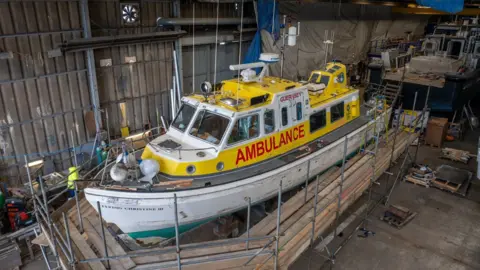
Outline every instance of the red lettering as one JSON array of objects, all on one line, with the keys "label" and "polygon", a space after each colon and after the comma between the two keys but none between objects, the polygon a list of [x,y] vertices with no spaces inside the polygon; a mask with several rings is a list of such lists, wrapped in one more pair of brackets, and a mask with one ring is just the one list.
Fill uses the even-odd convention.
[{"label": "red lettering", "polygon": [[[265,140],[265,151],[268,153],[272,151],[272,148],[274,144],[274,138],[273,136],[268,139],[270,140]],[[270,142],[270,144],[267,143]]]},{"label": "red lettering", "polygon": [[256,146],[257,150],[257,156],[259,156],[263,155],[265,151],[264,148],[264,142],[262,141],[258,142],[257,142]]},{"label": "red lettering", "polygon": [[276,139],[274,136],[273,139],[274,150],[278,149],[281,145],[282,144],[278,145],[276,143]]},{"label": "red lettering", "polygon": [[292,143],[292,130],[290,130],[286,132],[286,144],[290,143],[291,141]]},{"label": "red lettering", "polygon": [[246,146],[246,161],[248,161],[248,160],[256,158],[256,144],[254,144],[249,147],[250,146]]},{"label": "red lettering", "polygon": [[303,138],[305,136],[304,125],[302,125],[304,124],[300,125],[298,129],[299,129],[299,138]]},{"label": "red lettering", "polygon": [[284,133],[281,133],[280,142],[280,148],[281,146],[286,144],[285,140],[285,136]]},{"label": "red lettering", "polygon": [[295,127],[293,131],[293,139],[296,140],[297,140],[299,136],[298,132],[299,134],[298,129],[298,127]]},{"label": "red lettering", "polygon": [[236,164],[237,166],[239,162],[242,161],[244,162],[245,160],[246,162],[244,154],[242,150],[243,149],[238,149],[237,153]]}]

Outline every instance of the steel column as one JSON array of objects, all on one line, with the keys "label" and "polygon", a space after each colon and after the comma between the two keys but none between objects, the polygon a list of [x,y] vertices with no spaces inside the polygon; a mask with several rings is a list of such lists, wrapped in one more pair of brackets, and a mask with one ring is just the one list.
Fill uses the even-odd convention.
[{"label": "steel column", "polygon": [[[101,122],[100,103],[99,98],[97,81],[95,64],[94,55],[93,49],[86,49],[87,58],[87,62],[88,78],[89,86],[91,101],[93,107],[96,129],[97,132],[99,132],[101,127]],[[81,5],[82,26],[84,34],[84,38],[91,38],[91,33],[90,20],[88,6],[88,0],[82,0]]]}]

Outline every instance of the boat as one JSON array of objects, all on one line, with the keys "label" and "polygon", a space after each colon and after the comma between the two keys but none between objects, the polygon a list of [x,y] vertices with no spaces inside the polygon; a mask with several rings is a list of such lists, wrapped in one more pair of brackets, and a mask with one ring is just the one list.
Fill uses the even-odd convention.
[{"label": "boat", "polygon": [[382,52],[383,62],[374,62],[368,65],[370,76],[369,80],[372,85],[382,85],[386,86],[402,84],[402,100],[403,108],[409,108],[417,111],[422,109],[427,98],[427,89],[430,88],[428,100],[428,106],[433,114],[440,116],[449,116],[457,111],[462,112],[463,108],[476,96],[476,90],[480,85],[480,41],[478,37],[479,25],[440,24],[436,27],[433,34],[426,35],[419,55],[413,51],[392,58],[389,52]]},{"label": "boat", "polygon": [[[390,114],[390,109],[378,99],[372,106],[361,106],[358,90],[347,86],[346,66],[338,62],[328,63],[324,69],[312,71],[308,81],[298,82],[266,75],[271,58],[262,54],[260,62],[230,66],[231,70],[238,71],[240,77],[224,81],[214,90],[209,82],[202,83],[202,93],[183,97],[181,106],[166,133],[149,142],[141,154],[137,153],[136,159],[155,161],[160,165],[158,174],[150,175],[151,182],[139,181],[138,168],[133,169],[135,176],[116,182],[107,171],[111,172],[117,162],[110,163],[95,178],[102,180],[101,184],[84,189],[86,198],[95,209],[99,204],[103,218],[134,238],[141,238],[154,236],[167,238],[175,236],[175,218],[178,217],[178,227],[180,233],[213,219],[247,208],[247,197],[254,205],[276,196],[281,182],[283,192],[293,189],[342,161],[344,154],[344,141],[348,138],[347,154],[354,154],[373,137],[374,133],[384,131]],[[261,69],[258,75],[254,69]]]}]

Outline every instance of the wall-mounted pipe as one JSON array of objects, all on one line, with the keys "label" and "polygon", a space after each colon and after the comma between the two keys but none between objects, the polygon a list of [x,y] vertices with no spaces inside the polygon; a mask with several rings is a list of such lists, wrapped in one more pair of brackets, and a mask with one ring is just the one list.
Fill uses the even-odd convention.
[{"label": "wall-mounted pipe", "polygon": [[218,2],[222,4],[225,3],[236,3],[247,2],[251,2],[254,0],[196,0],[196,2],[207,3],[214,3],[216,4]]},{"label": "wall-mounted pipe", "polygon": [[[176,26],[189,25],[189,26],[193,24],[193,18],[166,18],[159,17],[157,20],[157,26],[164,26],[169,25]],[[218,25],[239,25],[241,22],[241,18],[218,18]],[[217,18],[195,18],[195,25],[216,25],[217,21]],[[243,24],[256,24],[255,18],[243,18]]]},{"label": "wall-mounted pipe", "polygon": [[60,45],[61,50],[65,52],[71,52],[92,49],[107,48],[115,46],[120,46],[142,44],[156,42],[160,42],[173,41],[185,35],[187,33],[184,31],[168,31],[164,32],[159,32],[149,33],[108,36],[69,40]]}]

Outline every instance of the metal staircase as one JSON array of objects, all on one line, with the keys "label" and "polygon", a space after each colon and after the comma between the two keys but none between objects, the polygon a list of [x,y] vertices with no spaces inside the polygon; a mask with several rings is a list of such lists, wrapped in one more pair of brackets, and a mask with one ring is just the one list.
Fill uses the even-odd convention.
[{"label": "metal staircase", "polygon": [[403,81],[386,81],[386,83],[384,86],[382,95],[383,94],[384,95],[388,105],[393,106],[391,105],[395,105],[396,101],[402,96],[401,94],[403,83]]}]

